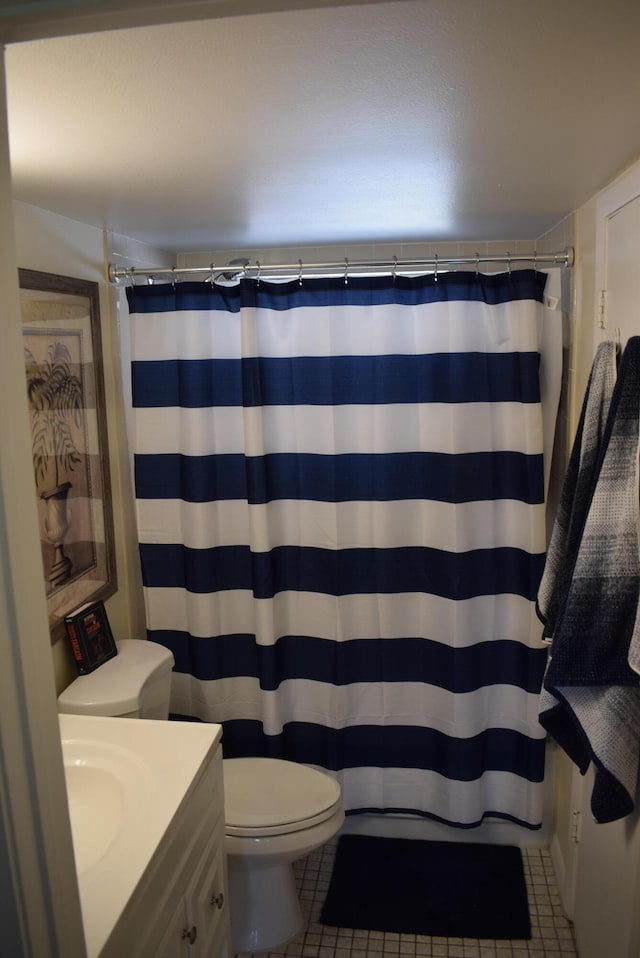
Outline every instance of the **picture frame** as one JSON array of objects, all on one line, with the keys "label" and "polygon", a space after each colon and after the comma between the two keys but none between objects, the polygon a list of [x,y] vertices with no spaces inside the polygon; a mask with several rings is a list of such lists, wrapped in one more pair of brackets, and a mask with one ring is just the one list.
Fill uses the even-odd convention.
[{"label": "picture frame", "polygon": [[107,599],[117,589],[105,398],[98,283],[27,269],[19,269],[19,281],[25,369],[46,598],[52,643],[65,635],[64,618],[85,603]]}]

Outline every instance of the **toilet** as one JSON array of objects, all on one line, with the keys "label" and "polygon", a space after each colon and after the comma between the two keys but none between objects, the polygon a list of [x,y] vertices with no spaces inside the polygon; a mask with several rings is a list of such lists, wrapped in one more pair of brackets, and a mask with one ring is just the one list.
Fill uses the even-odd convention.
[{"label": "toilet", "polygon": [[[293,762],[268,758],[224,759],[225,821],[233,952],[255,952],[272,950],[295,937],[304,926],[292,868],[293,862],[307,855],[335,836],[344,822],[340,786],[328,773]],[[173,654],[163,646],[146,640],[128,640],[117,644],[118,654],[87,675],[78,676],[58,697],[58,710],[64,713],[150,719],[168,719]]]},{"label": "toilet", "polygon": [[293,862],[309,854],[335,836],[343,824],[345,816],[341,804],[341,790],[338,782],[325,772],[289,761],[267,758],[236,758],[223,761],[225,796],[226,843],[228,865],[233,951],[256,952],[272,950],[295,937],[304,925],[292,868]]}]

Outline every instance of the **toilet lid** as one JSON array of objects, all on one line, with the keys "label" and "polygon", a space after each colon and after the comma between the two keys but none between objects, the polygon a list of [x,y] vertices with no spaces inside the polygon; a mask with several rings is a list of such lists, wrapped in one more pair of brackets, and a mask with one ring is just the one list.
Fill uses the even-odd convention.
[{"label": "toilet lid", "polygon": [[326,820],[340,806],[340,784],[327,773],[293,762],[267,758],[224,759],[225,818],[227,834],[245,835],[249,832],[264,835],[300,830]]}]

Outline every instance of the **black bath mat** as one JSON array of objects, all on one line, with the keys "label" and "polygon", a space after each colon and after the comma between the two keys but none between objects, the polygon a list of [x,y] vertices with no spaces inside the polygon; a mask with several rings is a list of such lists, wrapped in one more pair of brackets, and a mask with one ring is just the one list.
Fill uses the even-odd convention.
[{"label": "black bath mat", "polygon": [[531,937],[527,896],[520,848],[513,846],[407,840],[343,834],[339,839],[331,882],[320,918],[323,924],[341,927],[433,936],[490,939],[526,939]]}]

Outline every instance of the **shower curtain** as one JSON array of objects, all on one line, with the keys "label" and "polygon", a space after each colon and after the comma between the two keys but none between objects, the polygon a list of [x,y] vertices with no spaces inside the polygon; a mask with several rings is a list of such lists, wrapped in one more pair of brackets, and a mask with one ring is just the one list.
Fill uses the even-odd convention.
[{"label": "shower curtain", "polygon": [[149,638],[170,648],[176,659],[172,712],[222,724],[224,756],[270,755],[325,768],[341,781],[346,812],[409,812],[467,828],[495,816],[535,828],[541,824],[545,734],[536,719],[546,655],[534,606],[545,550],[543,441],[539,370],[545,275],[525,269],[493,276],[459,271],[424,277],[317,279],[283,283],[243,280],[234,285],[190,282],[128,289],[131,318],[135,472],[140,547]]}]

